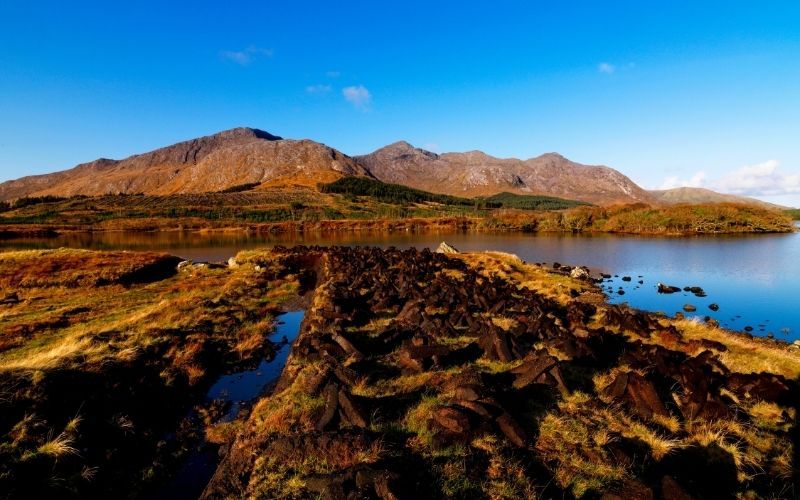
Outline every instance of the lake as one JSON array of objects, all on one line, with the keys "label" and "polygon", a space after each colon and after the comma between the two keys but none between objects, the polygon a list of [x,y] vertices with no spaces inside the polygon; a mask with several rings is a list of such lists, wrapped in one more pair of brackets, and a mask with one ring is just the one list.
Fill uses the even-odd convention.
[{"label": "lake", "polygon": [[[712,316],[729,329],[742,330],[749,326],[755,336],[773,334],[776,338],[789,341],[800,339],[800,233],[757,235],[679,237],[653,237],[621,235],[586,235],[495,233],[359,233],[268,235],[250,235],[243,233],[184,233],[180,232],[136,233],[105,233],[63,235],[53,238],[29,238],[0,241],[0,249],[47,248],[68,247],[101,249],[160,250],[196,261],[224,261],[242,249],[297,244],[334,245],[363,245],[435,248],[443,240],[463,251],[497,250],[516,254],[527,261],[589,266],[593,271],[617,275],[604,285],[611,302],[626,302],[637,308],[674,314],[690,303],[697,308],[696,316]],[[680,287],[700,286],[708,296],[700,298],[686,292],[664,295],[656,292],[657,282]],[[716,313],[707,307],[713,303],[720,305]],[[624,276],[632,277],[631,281],[621,281]],[[617,294],[620,287],[625,295]]]}]

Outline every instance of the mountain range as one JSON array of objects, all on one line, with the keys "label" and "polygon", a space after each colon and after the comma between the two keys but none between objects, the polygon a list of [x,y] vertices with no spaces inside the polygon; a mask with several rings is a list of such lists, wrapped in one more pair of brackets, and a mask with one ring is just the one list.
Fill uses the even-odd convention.
[{"label": "mountain range", "polygon": [[352,157],[326,145],[310,140],[290,140],[256,129],[242,127],[179,143],[121,160],[99,159],[64,171],[27,177],[0,183],[0,200],[11,200],[28,196],[102,195],[112,193],[139,193],[163,195],[186,193],[214,192],[248,184],[265,186],[298,185],[314,186],[346,176],[363,176],[437,193],[469,197],[490,195],[502,192],[554,196],[602,205],[622,203],[667,203],[764,202],[704,190],[688,192],[684,190],[646,191],[620,172],[609,167],[584,165],[571,161],[556,153],[549,153],[525,160],[493,157],[480,151],[438,154],[415,147],[404,141],[391,144],[366,155]]}]

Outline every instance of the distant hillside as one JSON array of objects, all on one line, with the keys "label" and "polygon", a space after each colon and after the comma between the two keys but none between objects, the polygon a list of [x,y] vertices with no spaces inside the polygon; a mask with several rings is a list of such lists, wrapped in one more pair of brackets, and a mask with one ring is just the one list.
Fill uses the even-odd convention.
[{"label": "distant hillside", "polygon": [[0,184],[0,200],[8,200],[28,196],[56,195],[60,196],[123,193],[168,194],[214,192],[249,184],[282,182],[286,183],[313,184],[332,181],[344,175],[370,175],[367,171],[348,156],[323,144],[308,140],[286,140],[263,131],[249,128],[239,128],[179,143],[122,160],[99,159],[62,172],[26,177]]},{"label": "distant hillside", "polygon": [[472,206],[476,202],[472,199],[432,193],[397,184],[386,183],[365,177],[344,177],[332,183],[318,185],[322,193],[332,193],[356,196],[369,196],[386,203],[415,203],[432,202],[450,205]]},{"label": "distant hillside", "polygon": [[654,203],[656,199],[621,173],[608,167],[582,165],[571,161],[558,154],[551,153],[527,160],[496,158],[479,151],[439,154],[417,148],[405,142],[397,142],[367,155],[353,157],[362,165],[368,169],[373,176],[381,181],[400,184],[432,192],[466,197],[489,196],[504,192],[516,194],[555,196],[597,204],[632,203],[640,202]]},{"label": "distant hillside", "polygon": [[483,199],[489,203],[499,205],[505,208],[513,208],[531,210],[557,210],[589,204],[585,202],[546,196],[520,195],[507,192],[503,192]]},{"label": "distant hillside", "polygon": [[587,204],[583,202],[552,197],[520,195],[509,193],[501,193],[488,197],[467,198],[433,193],[397,184],[387,183],[364,177],[344,177],[332,183],[319,185],[320,190],[324,193],[333,193],[357,196],[369,196],[386,203],[419,203],[430,202],[458,206],[482,206],[486,208],[511,208],[531,210],[559,210]]},{"label": "distant hillside", "polygon": [[773,209],[784,209],[784,207],[748,197],[719,193],[707,189],[687,187],[682,187],[666,190],[651,190],[650,192],[658,201],[668,204],[706,204],[733,203],[749,205]]}]

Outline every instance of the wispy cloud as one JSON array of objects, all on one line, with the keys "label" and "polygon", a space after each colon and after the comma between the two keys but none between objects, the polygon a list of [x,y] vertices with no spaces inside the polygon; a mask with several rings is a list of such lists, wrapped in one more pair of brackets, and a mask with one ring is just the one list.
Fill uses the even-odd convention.
[{"label": "wispy cloud", "polygon": [[689,178],[687,179],[681,179],[677,176],[673,176],[667,177],[659,188],[663,190],[684,187],[703,187],[707,177],[705,171],[699,171]]},{"label": "wispy cloud", "polygon": [[609,74],[613,74],[616,70],[616,66],[610,63],[606,62],[602,62],[598,64],[597,68],[600,73]]},{"label": "wispy cloud", "polygon": [[219,52],[222,58],[243,66],[246,66],[250,64],[260,57],[272,57],[274,52],[271,48],[261,48],[254,46],[249,46],[243,50],[237,51],[231,51],[227,50]]},{"label": "wispy cloud", "polygon": [[326,76],[330,78],[338,78],[340,75],[341,77],[341,72],[337,70],[326,71]]},{"label": "wispy cloud", "polygon": [[678,177],[667,177],[660,189],[669,189],[679,187],[703,187],[726,193],[750,196],[775,196],[793,194],[800,194],[800,173],[785,173],[780,168],[780,162],[774,159],[753,165],[746,165],[715,179],[709,179],[704,171],[699,171],[686,180]]},{"label": "wispy cloud", "polygon": [[356,86],[349,86],[342,89],[342,94],[347,102],[351,103],[356,108],[362,111],[369,111],[372,100],[372,95],[366,87],[362,85]]},{"label": "wispy cloud", "polygon": [[717,184],[718,189],[737,194],[770,196],[771,195],[796,194],[800,193],[800,173],[791,174],[780,171],[780,162],[776,160],[769,160],[755,165],[744,166],[724,176]]},{"label": "wispy cloud", "polygon": [[313,84],[315,85],[310,85],[305,88],[306,92],[310,94],[315,94],[320,95],[329,93],[332,89],[331,85],[321,84]]}]

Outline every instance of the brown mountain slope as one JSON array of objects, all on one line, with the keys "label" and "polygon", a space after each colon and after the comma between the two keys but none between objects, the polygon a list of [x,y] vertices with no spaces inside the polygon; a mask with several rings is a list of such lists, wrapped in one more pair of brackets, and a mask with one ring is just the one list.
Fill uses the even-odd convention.
[{"label": "brown mountain slope", "polygon": [[241,184],[263,182],[270,184],[283,183],[311,184],[320,181],[331,181],[343,175],[370,175],[351,158],[332,148],[309,140],[287,140],[256,129],[237,128],[208,136],[179,143],[147,153],[120,160],[99,159],[62,172],[26,177],[0,184],[0,200],[8,200],[26,196],[56,195],[65,196],[78,194],[99,195],[110,193],[135,193],[158,194],[213,192]]},{"label": "brown mountain slope", "polygon": [[682,187],[665,190],[651,190],[650,193],[660,201],[667,204],[704,204],[733,203],[749,205],[770,209],[785,209],[785,207],[749,197],[720,193],[710,190],[702,188]]},{"label": "brown mountain slope", "polygon": [[401,141],[382,148],[370,154],[353,157],[379,180],[401,184],[433,192],[464,196],[489,195],[505,191],[521,194],[543,194],[607,205],[607,204],[641,202],[652,203],[657,202],[651,195],[618,171],[607,167],[582,165],[571,161],[555,153],[551,153],[527,160],[495,158],[479,151],[439,154],[423,150]]}]

